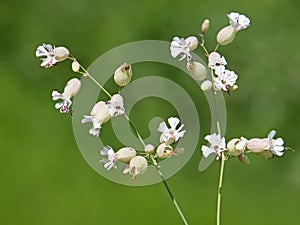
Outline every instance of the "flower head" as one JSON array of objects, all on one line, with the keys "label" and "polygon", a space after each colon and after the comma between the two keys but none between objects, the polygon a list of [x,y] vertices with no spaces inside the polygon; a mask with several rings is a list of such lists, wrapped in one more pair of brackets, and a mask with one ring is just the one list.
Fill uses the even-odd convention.
[{"label": "flower head", "polygon": [[171,43],[170,49],[172,57],[175,58],[179,55],[182,57],[178,60],[180,61],[186,58],[187,58],[187,61],[191,61],[192,59],[192,55],[191,57],[190,51],[194,50],[197,46],[198,45],[198,41],[196,37],[191,36],[186,39],[177,37],[174,37],[172,42]]},{"label": "flower head", "polygon": [[69,80],[65,86],[64,91],[63,93],[60,93],[54,90],[52,93],[52,100],[56,101],[60,99],[64,101],[60,102],[59,102],[55,104],[55,108],[60,110],[61,113],[67,113],[70,111],[70,107],[72,103],[71,98],[75,96],[79,91],[81,86],[81,82],[80,80],[76,78],[71,78],[73,79]]},{"label": "flower head", "polygon": [[94,106],[90,114],[90,116],[84,115],[84,119],[82,119],[81,123],[84,123],[91,122],[93,126],[92,127],[89,131],[89,133],[95,136],[99,136],[101,127],[102,124],[108,121],[111,117],[108,111],[108,107],[106,103],[102,101],[98,101]]},{"label": "flower head", "polygon": [[202,147],[201,149],[203,153],[204,157],[208,157],[209,155],[213,153],[216,154],[216,159],[218,160],[221,156],[221,152],[226,150],[226,145],[224,136],[223,139],[220,134],[212,133],[214,134],[208,135],[204,139],[208,141],[210,145],[209,147],[202,145]]},{"label": "flower head", "polygon": [[284,140],[281,138],[273,139],[276,134],[276,132],[277,131],[273,130],[268,134],[269,148],[269,149],[274,155],[281,156],[284,154],[283,151],[286,148],[282,145],[284,144]]},{"label": "flower head", "polygon": [[249,18],[248,18],[244,15],[240,15],[240,14],[235,12],[232,12],[226,16],[229,18],[230,25],[238,31],[241,30],[246,29],[249,25],[250,27],[250,22]]},{"label": "flower head", "polygon": [[116,117],[124,114],[125,112],[123,98],[121,95],[117,94],[116,94],[112,96],[111,100],[107,102],[108,110],[109,114],[113,117]]},{"label": "flower head", "polygon": [[110,170],[112,167],[117,168],[116,164],[117,160],[116,155],[113,149],[109,146],[105,146],[100,152],[101,155],[107,156],[107,158],[104,158],[99,161],[100,163],[104,163],[104,168],[108,170]]},{"label": "flower head", "polygon": [[162,143],[166,143],[170,144],[174,142],[178,141],[178,139],[184,136],[185,130],[183,130],[181,129],[185,126],[184,125],[183,123],[179,128],[176,129],[176,128],[180,122],[181,121],[177,118],[175,117],[171,117],[167,119],[170,126],[170,128],[168,128],[165,122],[161,122],[159,126],[158,131],[162,133],[160,137],[160,142]]},{"label": "flower head", "polygon": [[56,48],[49,44],[43,44],[36,49],[36,57],[43,57],[42,60],[41,66],[46,68],[50,67],[54,65],[58,62],[65,60],[69,55],[69,51],[67,48],[63,47],[58,47]]},{"label": "flower head", "polygon": [[212,69],[215,69],[219,67],[223,67],[228,64],[227,63],[224,57],[220,55],[220,54],[216,52],[213,52],[209,54],[208,61],[208,67]]},{"label": "flower head", "polygon": [[228,92],[230,91],[230,88],[234,86],[238,77],[233,71],[228,70],[224,69],[225,70],[217,70],[216,69],[215,74],[219,76],[215,77],[214,78],[214,85],[216,90],[221,90]]}]

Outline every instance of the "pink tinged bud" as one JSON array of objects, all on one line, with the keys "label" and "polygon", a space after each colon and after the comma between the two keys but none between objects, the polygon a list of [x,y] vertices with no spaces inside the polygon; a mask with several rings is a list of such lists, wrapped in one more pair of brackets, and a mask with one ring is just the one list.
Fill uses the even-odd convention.
[{"label": "pink tinged bud", "polygon": [[205,19],[202,24],[201,26],[201,30],[203,34],[207,33],[207,32],[209,29],[210,25],[210,21],[207,19]]},{"label": "pink tinged bud", "polygon": [[64,47],[58,47],[54,48],[54,55],[55,59],[59,62],[63,61],[68,58],[70,53],[68,49]]},{"label": "pink tinged bud", "polygon": [[74,59],[71,66],[72,67],[72,71],[77,72],[80,70],[80,66],[79,62],[75,59]]},{"label": "pink tinged bud", "polygon": [[75,78],[74,78],[70,80],[69,80],[66,85],[64,89],[64,96],[68,97],[69,99],[76,95],[79,91],[81,86],[81,81],[79,79]]},{"label": "pink tinged bud", "polygon": [[212,82],[209,80],[204,80],[206,81],[202,82],[201,86],[200,86],[202,91],[206,91],[211,90],[212,86]]},{"label": "pink tinged bud", "polygon": [[136,177],[137,176],[142,174],[146,172],[148,167],[148,165],[147,161],[144,157],[140,156],[135,156],[130,160],[129,164],[124,167],[122,172],[124,173],[122,174],[126,174],[128,173],[132,175],[132,179],[133,181]]},{"label": "pink tinged bud", "polygon": [[217,40],[218,44],[223,45],[223,46],[226,45],[230,44],[235,38],[235,37],[237,30],[235,29],[230,25],[226,27],[222,29],[221,29],[217,35]]},{"label": "pink tinged bud", "polygon": [[195,50],[198,46],[198,40],[195,36],[191,36],[187,38],[186,37],[185,41],[190,50],[191,51]]},{"label": "pink tinged bud", "polygon": [[247,143],[247,149],[252,152],[257,153],[262,152],[266,150],[269,150],[269,140],[266,138],[261,139],[257,138],[252,138],[254,139],[250,139]]},{"label": "pink tinged bud", "polygon": [[187,64],[187,69],[189,72],[192,78],[195,80],[201,81],[205,79],[207,75],[207,70],[205,66],[202,63],[198,62],[189,61]]},{"label": "pink tinged bud", "polygon": [[173,155],[174,155],[173,149],[172,146],[169,145],[165,143],[163,143],[159,145],[156,152],[158,157],[161,158],[167,158]]},{"label": "pink tinged bud", "polygon": [[131,81],[132,75],[132,69],[130,64],[124,63],[115,71],[114,76],[114,80],[117,85],[123,87],[121,86],[125,86]]},{"label": "pink tinged bud", "polygon": [[136,156],[136,152],[133,148],[129,147],[126,147],[122,148],[115,153],[116,158],[120,161],[126,163],[130,162],[131,159]]},{"label": "pink tinged bud", "polygon": [[154,151],[154,146],[150,144],[148,144],[144,147],[144,151],[148,154],[152,154]]}]

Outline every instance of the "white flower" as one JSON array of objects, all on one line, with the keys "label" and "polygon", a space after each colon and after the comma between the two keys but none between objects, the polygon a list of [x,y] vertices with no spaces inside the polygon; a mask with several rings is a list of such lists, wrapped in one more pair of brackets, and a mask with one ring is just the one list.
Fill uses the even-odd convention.
[{"label": "white flower", "polygon": [[192,57],[190,53],[193,49],[195,49],[196,44],[195,43],[195,39],[193,42],[191,38],[189,40],[187,37],[186,41],[184,38],[174,37],[172,42],[171,43],[170,49],[172,57],[175,58],[179,55],[182,57],[178,60],[180,61],[186,58],[187,58],[187,61],[191,61],[192,59]]},{"label": "white flower", "polygon": [[136,153],[135,149],[134,149],[130,147],[124,147],[120,149],[116,152],[116,154],[115,155],[118,160],[125,163],[129,163],[132,158],[136,156],[137,153]]},{"label": "white flower", "polygon": [[100,163],[104,163],[104,168],[108,170],[110,170],[112,167],[117,168],[116,164],[117,160],[114,150],[109,146],[105,146],[100,152],[101,155],[107,156],[107,158],[104,158],[99,161]]},{"label": "white flower", "polygon": [[48,68],[54,65],[58,62],[65,60],[69,55],[69,51],[67,48],[63,47],[58,47],[56,48],[49,44],[43,44],[36,49],[36,57],[44,57],[42,60],[41,66],[47,68]]},{"label": "white flower", "polygon": [[169,145],[165,143],[161,143],[163,144],[160,144],[157,148],[156,152],[158,157],[161,158],[167,158],[174,155],[174,151],[172,147],[172,146]]},{"label": "white flower", "polygon": [[214,86],[216,90],[221,90],[221,89],[228,92],[230,91],[230,87],[233,87],[235,84],[238,77],[233,71],[225,70],[225,69],[223,70],[217,70],[216,69],[215,74],[219,76],[215,77],[214,78]]},{"label": "white flower", "polygon": [[250,26],[250,22],[249,18],[248,18],[244,15],[240,15],[239,13],[233,12],[227,15],[229,19],[230,25],[238,31],[245,29],[249,26]]},{"label": "white flower", "polygon": [[220,55],[220,54],[216,52],[213,52],[209,54],[208,61],[208,67],[212,69],[215,69],[221,66],[222,67],[223,67],[228,64],[227,63],[224,57]]},{"label": "white flower", "polygon": [[282,156],[284,154],[283,152],[285,148],[283,145],[284,144],[284,140],[281,138],[274,139],[272,138],[276,135],[276,131],[274,130],[272,130],[268,135],[269,146],[269,150],[274,154],[278,156]]},{"label": "white flower", "polygon": [[92,127],[89,131],[89,133],[95,136],[99,136],[101,127],[102,124],[108,121],[111,117],[108,111],[108,108],[106,103],[102,101],[99,101],[99,102],[95,104],[90,114],[90,116],[84,115],[84,119],[82,119],[81,123],[84,123],[91,122],[93,126]]},{"label": "white flower", "polygon": [[201,149],[203,153],[204,157],[208,157],[209,155],[213,153],[216,154],[216,159],[218,160],[221,156],[221,152],[226,150],[226,145],[224,136],[223,139],[220,134],[216,134],[214,133],[210,135],[207,135],[204,139],[208,141],[210,145],[209,147],[202,145],[202,147]]},{"label": "white flower", "polygon": [[111,99],[111,100],[107,102],[108,110],[109,114],[113,117],[116,117],[124,114],[125,112],[123,98],[122,96],[118,94],[114,94]]},{"label": "white flower", "polygon": [[146,172],[148,167],[148,165],[147,161],[144,157],[140,156],[135,156],[135,157],[131,159],[130,163],[126,165],[123,169],[123,174],[125,174],[130,173],[132,176],[132,180],[134,180],[138,174],[139,175],[140,175]]},{"label": "white flower", "polygon": [[184,136],[185,130],[181,131],[184,126],[184,124],[182,124],[177,130],[176,128],[180,121],[178,118],[174,117],[171,117],[167,119],[170,126],[170,128],[168,128],[165,122],[161,122],[159,126],[158,131],[162,133],[160,137],[160,142],[163,143],[168,143],[170,144],[174,142],[178,141],[178,139]]},{"label": "white flower", "polygon": [[114,80],[117,85],[122,87],[127,85],[131,80],[133,74],[131,65],[126,63],[124,63],[115,70],[114,75]]},{"label": "white flower", "polygon": [[56,101],[60,99],[64,101],[60,102],[59,102],[55,104],[55,108],[60,110],[61,113],[67,113],[70,111],[70,107],[73,101],[69,100],[79,92],[81,86],[81,82],[79,79],[75,78],[74,78],[70,80],[69,80],[65,86],[64,91],[63,93],[58,93],[60,92],[54,91],[52,93],[52,100]]}]

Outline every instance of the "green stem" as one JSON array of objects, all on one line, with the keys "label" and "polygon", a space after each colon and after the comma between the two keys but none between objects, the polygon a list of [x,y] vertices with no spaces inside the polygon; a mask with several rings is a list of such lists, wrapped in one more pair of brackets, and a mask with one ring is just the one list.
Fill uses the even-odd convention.
[{"label": "green stem", "polygon": [[222,152],[221,158],[221,162],[219,178],[218,192],[217,197],[218,195],[217,200],[217,225],[220,225],[220,220],[221,204],[221,191],[223,179],[224,169],[225,163],[225,159],[226,161],[224,153]]}]

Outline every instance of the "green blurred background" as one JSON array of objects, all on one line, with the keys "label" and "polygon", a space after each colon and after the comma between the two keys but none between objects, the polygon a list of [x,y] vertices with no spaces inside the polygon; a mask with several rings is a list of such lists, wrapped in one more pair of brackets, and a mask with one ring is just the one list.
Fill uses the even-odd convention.
[{"label": "green blurred background", "polygon": [[[0,167],[0,225],[11,225],[138,224],[148,225],[159,224],[182,224],[162,184],[143,187],[129,187],[116,184],[104,179],[92,170],[81,156],[73,136],[71,117],[60,115],[54,108],[50,96],[52,89],[61,88],[70,76],[69,64],[63,64],[47,70],[39,67],[39,60],[34,57],[35,48],[43,42],[68,46],[84,65],[89,65],[100,55],[113,48],[128,42],[151,39],[170,41],[174,35],[185,36],[198,33],[202,21],[208,17],[211,21],[211,29],[208,35],[208,48],[212,49],[215,45],[214,37],[219,29],[228,23],[226,13],[237,11],[247,15],[251,20],[251,28],[239,33],[234,43],[219,50],[239,76],[239,90],[233,93],[231,97],[225,96],[228,115],[227,139],[241,135],[263,137],[272,129],[276,129],[279,136],[284,137],[287,146],[294,148],[297,152],[288,152],[281,158],[266,160],[252,155],[250,165],[244,166],[234,159],[226,165],[222,207],[222,224],[226,225],[300,225],[299,209],[300,195],[300,166],[299,111],[300,81],[299,70],[300,56],[299,52],[300,28],[298,24],[300,3],[296,0],[232,1],[219,0],[205,1],[176,1],[158,0],[123,1],[93,0],[81,1],[33,0],[29,1],[1,0],[0,5],[0,59],[1,77],[0,86],[2,91],[0,109],[1,117],[0,144],[1,148]],[[168,181],[190,224],[214,224],[219,164],[215,162],[206,172],[200,174],[197,169],[201,154],[197,150],[189,163],[177,174]],[[208,104],[203,96],[193,96],[198,105],[201,122],[201,140],[211,130]],[[143,110],[139,106],[133,114]],[[143,119],[132,116],[133,121]]]}]

